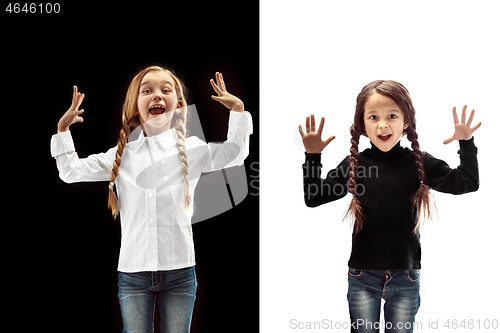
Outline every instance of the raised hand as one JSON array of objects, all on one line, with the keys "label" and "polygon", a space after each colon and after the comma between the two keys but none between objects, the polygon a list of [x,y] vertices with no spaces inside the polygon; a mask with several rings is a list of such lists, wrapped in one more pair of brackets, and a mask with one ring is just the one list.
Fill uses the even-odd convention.
[{"label": "raised hand", "polygon": [[70,107],[67,111],[61,118],[58,123],[58,133],[68,131],[70,125],[76,122],[83,122],[83,118],[80,116],[84,111],[83,109],[79,110],[78,109],[84,99],[85,95],[78,92],[77,86],[73,86],[73,96],[72,103]]},{"label": "raised hand", "polygon": [[471,110],[470,117],[466,123],[466,113],[467,105],[464,105],[462,111],[461,122],[459,122],[456,110],[456,107],[453,107],[453,114],[455,125],[455,133],[449,138],[443,141],[444,144],[448,144],[455,140],[469,140],[472,138],[473,132],[477,130],[481,125],[482,123],[480,122],[475,126],[471,128],[471,126],[475,112],[475,110]]},{"label": "raised hand", "polygon": [[317,132],[316,133],[315,118],[312,113],[311,116],[306,118],[306,135],[304,132],[301,125],[299,125],[299,131],[302,137],[303,144],[305,148],[308,153],[321,153],[324,148],[336,137],[332,135],[324,141],[321,138],[323,128],[325,120],[324,116],[321,119],[321,121]]},{"label": "raised hand", "polygon": [[212,78],[210,82],[213,88],[218,95],[218,96],[211,95],[212,99],[216,100],[231,110],[239,112],[244,112],[244,104],[240,99],[233,95],[227,92],[223,77],[221,73],[217,72],[216,75],[217,85]]}]

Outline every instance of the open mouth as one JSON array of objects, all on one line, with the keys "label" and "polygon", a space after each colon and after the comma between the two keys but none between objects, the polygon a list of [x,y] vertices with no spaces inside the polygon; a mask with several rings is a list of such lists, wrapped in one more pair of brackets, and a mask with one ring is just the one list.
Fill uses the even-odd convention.
[{"label": "open mouth", "polygon": [[157,116],[164,113],[165,111],[165,107],[161,105],[154,105],[150,107],[149,112],[151,114],[154,116]]},{"label": "open mouth", "polygon": [[391,139],[392,134],[384,134],[382,135],[378,135],[378,138],[383,142],[385,142],[389,141],[390,137]]}]

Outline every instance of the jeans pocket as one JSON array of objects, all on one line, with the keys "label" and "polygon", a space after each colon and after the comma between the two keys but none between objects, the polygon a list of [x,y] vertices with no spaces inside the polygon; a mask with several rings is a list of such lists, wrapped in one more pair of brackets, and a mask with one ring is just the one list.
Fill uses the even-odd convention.
[{"label": "jeans pocket", "polygon": [[354,278],[360,278],[363,274],[363,270],[356,269],[349,267],[348,276]]},{"label": "jeans pocket", "polygon": [[168,293],[172,295],[195,296],[197,287],[197,281],[194,266],[173,271],[171,273],[169,284]]},{"label": "jeans pocket", "polygon": [[420,270],[405,270],[405,274],[406,278],[409,282],[414,283],[419,282],[420,278]]}]

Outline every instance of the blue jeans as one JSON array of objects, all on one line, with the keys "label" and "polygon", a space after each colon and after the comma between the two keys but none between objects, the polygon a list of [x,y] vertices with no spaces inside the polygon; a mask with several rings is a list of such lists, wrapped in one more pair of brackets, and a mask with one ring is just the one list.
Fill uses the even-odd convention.
[{"label": "blue jeans", "polygon": [[161,321],[160,327],[162,333],[186,333],[190,331],[191,322],[197,286],[196,274],[194,266],[175,270],[150,272],[125,273],[120,271],[118,275],[119,279],[118,284],[119,290],[118,294],[124,327],[123,332],[153,332],[155,307],[156,301],[158,299]]},{"label": "blue jeans", "polygon": [[[385,327],[385,332],[411,333],[413,330],[415,317],[420,305],[419,283],[420,275],[420,270],[361,270],[349,268],[348,279],[349,283],[348,294],[349,308],[351,320],[351,332],[373,333],[378,332],[380,327]],[[385,321],[380,323],[381,302],[382,298],[386,301],[384,307]]]}]

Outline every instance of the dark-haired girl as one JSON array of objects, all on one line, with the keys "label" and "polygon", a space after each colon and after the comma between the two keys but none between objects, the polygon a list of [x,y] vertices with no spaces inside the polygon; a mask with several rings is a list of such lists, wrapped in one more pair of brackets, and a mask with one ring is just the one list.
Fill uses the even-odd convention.
[{"label": "dark-haired girl", "polygon": [[[398,82],[378,80],[366,85],[358,96],[354,121],[350,129],[351,137],[350,153],[325,179],[321,178],[321,152],[335,137],[331,136],[325,140],[320,139],[325,121],[323,117],[316,131],[314,114],[306,118],[306,132],[299,124],[299,129],[306,152],[306,160],[303,166],[304,178],[304,197],[307,207],[315,207],[341,198],[351,193],[353,197],[345,216],[353,221],[352,250],[348,265],[348,298],[352,332],[378,332],[382,326],[386,332],[413,332],[413,325],[420,303],[419,283],[421,263],[421,253],[419,229],[421,220],[431,216],[430,188],[444,193],[461,194],[476,191],[479,186],[477,152],[472,135],[480,127],[481,122],[472,128],[474,109],[466,123],[466,105],[463,109],[460,122],[454,106],[453,111],[456,133],[442,143],[447,144],[455,140],[459,141],[460,166],[453,170],[447,163],[420,150],[416,128],[415,108],[406,88]],[[371,148],[359,153],[358,147],[361,134],[371,140]],[[400,140],[405,134],[411,143],[412,149],[401,147]],[[384,310],[385,316],[384,321],[380,323],[381,299],[385,300]]]}]

